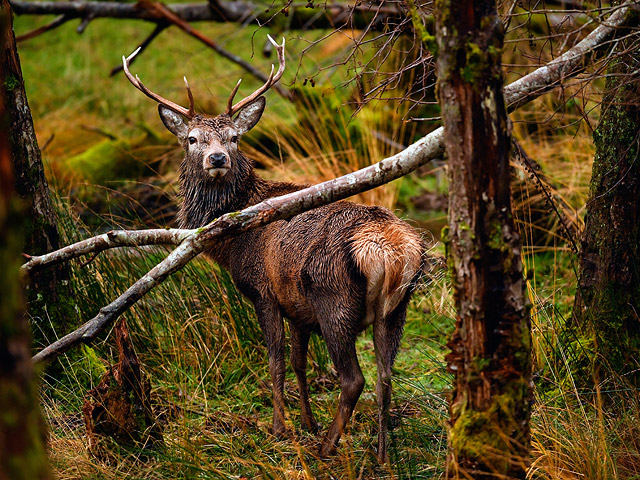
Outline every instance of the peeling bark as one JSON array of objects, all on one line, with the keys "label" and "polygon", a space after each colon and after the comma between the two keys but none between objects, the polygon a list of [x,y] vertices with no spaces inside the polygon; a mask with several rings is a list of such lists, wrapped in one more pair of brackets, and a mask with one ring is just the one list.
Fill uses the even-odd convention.
[{"label": "peeling bark", "polygon": [[502,90],[501,58],[503,42],[502,25],[498,17],[494,0],[440,0],[436,6],[436,35],[439,47],[438,70],[438,91],[445,133],[449,178],[449,226],[445,238],[457,313],[456,328],[449,343],[448,366],[455,376],[451,397],[448,470],[454,478],[494,479],[499,478],[526,478],[530,444],[529,424],[531,395],[530,378],[530,320],[520,255],[520,240],[511,214],[509,157],[510,131]]}]

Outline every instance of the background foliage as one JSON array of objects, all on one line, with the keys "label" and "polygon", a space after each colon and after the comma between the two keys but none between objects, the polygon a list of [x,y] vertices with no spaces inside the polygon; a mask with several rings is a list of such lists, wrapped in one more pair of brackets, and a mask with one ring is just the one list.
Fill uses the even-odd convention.
[{"label": "background foliage", "polygon": [[[294,373],[287,371],[286,393],[292,439],[279,441],[267,434],[272,406],[266,352],[251,305],[240,297],[226,273],[202,258],[172,277],[125,316],[137,351],[151,382],[154,405],[164,426],[165,448],[114,452],[110,460],[98,459],[87,452],[80,410],[84,394],[116,360],[112,338],[61,358],[62,376],[45,376],[45,410],[51,425],[51,457],[59,478],[371,478],[376,477],[443,478],[446,452],[446,393],[450,380],[443,361],[454,320],[447,280],[440,273],[416,294],[410,308],[404,339],[395,368],[390,471],[377,465],[373,448],[376,427],[375,362],[370,331],[359,339],[358,350],[367,384],[337,458],[325,463],[316,458],[318,438],[300,431]],[[96,20],[79,36],[71,22],[20,45],[21,59],[37,132],[55,192],[65,243],[116,227],[171,226],[177,203],[177,168],[182,152],[159,122],[155,106],[119,75],[109,78],[108,73],[153,27],[134,21]],[[588,479],[640,478],[637,392],[618,392],[627,409],[621,417],[609,417],[601,407],[597,386],[587,391],[576,388],[574,375],[589,358],[590,339],[579,336],[568,323],[576,282],[576,259],[557,216],[544,201],[540,182],[532,181],[530,169],[513,157],[513,191],[516,221],[524,240],[523,256],[532,306],[536,398],[532,427],[535,450],[531,478]],[[281,83],[294,89],[299,100],[292,104],[270,92],[267,112],[258,127],[244,138],[242,148],[254,158],[265,177],[315,183],[367,165],[393,153],[434,129],[438,121],[408,121],[439,116],[432,88],[422,73],[409,72],[380,98],[363,105],[361,89],[376,82],[372,71],[347,84],[384,46],[373,41],[360,47],[352,63],[338,64],[353,51],[352,31],[332,36],[304,51],[328,32],[287,32],[288,68]],[[513,136],[544,173],[541,184],[550,186],[573,236],[581,226],[594,149],[591,134],[597,122],[603,80],[578,81],[543,97],[513,115]],[[244,77],[241,93],[256,87],[258,82],[182,32],[170,29],[157,38],[133,66],[148,87],[173,100],[185,101],[181,75],[189,77],[198,110],[213,114],[223,111],[227,96],[239,76]],[[587,15],[562,22],[548,12],[512,8],[503,60],[509,81],[534,68],[580,37]],[[358,200],[391,208],[432,237],[436,254],[444,253],[437,239],[446,217],[446,180],[437,162],[409,177],[360,196]],[[105,252],[87,265],[73,264],[80,318],[89,318],[165,255],[164,249],[150,248],[135,252]],[[319,421],[327,426],[336,406],[339,389],[323,343],[314,336],[310,356],[311,401]],[[200,30],[266,72],[271,61],[262,57],[264,33],[279,31],[228,24],[197,24]],[[412,53],[399,40],[382,69],[391,70]],[[45,22],[46,18],[18,17],[15,22],[18,34]],[[409,101],[399,102],[418,75],[425,87]],[[33,327],[54,322],[48,318],[32,318]]]}]

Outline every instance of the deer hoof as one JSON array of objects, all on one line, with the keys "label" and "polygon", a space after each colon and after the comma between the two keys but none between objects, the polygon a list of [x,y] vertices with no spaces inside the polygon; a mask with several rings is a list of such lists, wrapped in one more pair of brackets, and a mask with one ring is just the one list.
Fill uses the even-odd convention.
[{"label": "deer hoof", "polygon": [[302,423],[302,429],[310,433],[317,433],[322,430],[322,424],[314,421],[307,423]]},{"label": "deer hoof", "polygon": [[327,460],[335,456],[337,452],[337,448],[336,447],[332,445],[328,445],[323,443],[320,449],[320,458],[324,460]]},{"label": "deer hoof", "polygon": [[282,425],[280,426],[274,426],[270,429],[270,433],[279,440],[283,440],[288,438],[289,437],[289,433],[286,427]]}]

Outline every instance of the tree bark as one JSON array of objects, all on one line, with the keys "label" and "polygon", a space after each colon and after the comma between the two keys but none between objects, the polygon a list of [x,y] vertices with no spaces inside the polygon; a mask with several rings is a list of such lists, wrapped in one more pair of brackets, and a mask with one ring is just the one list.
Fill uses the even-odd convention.
[{"label": "tree bark", "polygon": [[[3,38],[2,61],[4,68],[3,83],[5,87],[3,94],[6,108],[11,120],[8,128],[15,175],[15,190],[26,205],[24,213],[26,233],[23,250],[35,254],[42,254],[59,248],[59,236],[56,218],[33,125],[31,114],[27,100],[13,30],[10,22],[9,29]],[[76,317],[72,290],[69,281],[69,269],[67,265],[61,265],[33,276],[27,290],[30,314],[33,319],[33,331],[38,343],[48,343],[47,339],[56,338],[56,333],[66,331]],[[7,0],[1,0],[3,10],[11,19],[11,9]]]},{"label": "tree bark", "polygon": [[444,127],[450,183],[449,224],[445,237],[457,313],[456,328],[448,345],[452,352],[447,357],[449,369],[455,374],[450,406],[450,418],[448,471],[453,478],[493,479],[498,478],[525,478],[530,446],[529,424],[531,395],[530,378],[530,321],[520,254],[520,240],[511,214],[509,157],[510,133],[502,87],[501,55],[503,42],[502,27],[493,0],[472,1],[440,0],[436,6],[436,35],[439,47],[438,70],[438,90]]},{"label": "tree bark", "polygon": [[[574,320],[595,342],[596,355],[592,361],[593,370],[587,373],[595,374],[597,382],[601,384],[603,380],[629,382],[636,388],[640,387],[640,82],[637,72],[640,68],[640,49],[636,40],[627,37],[617,44],[617,53],[609,65],[599,124],[593,135],[596,148],[580,258],[580,273],[574,308]],[[636,10],[633,22],[637,26],[640,16]]]},{"label": "tree bark", "polygon": [[[19,272],[20,266],[19,256],[24,240],[24,226],[23,205],[16,194],[13,175],[12,154],[8,131],[11,120],[5,104],[6,90],[10,77],[4,57],[0,63],[0,83],[2,90],[0,97],[0,266],[0,363],[0,480],[37,480],[51,478],[45,449],[46,430],[39,406],[38,388],[35,383],[30,355],[30,336],[24,310]],[[0,7],[0,36],[4,47],[11,31],[10,12],[3,3]]]}]

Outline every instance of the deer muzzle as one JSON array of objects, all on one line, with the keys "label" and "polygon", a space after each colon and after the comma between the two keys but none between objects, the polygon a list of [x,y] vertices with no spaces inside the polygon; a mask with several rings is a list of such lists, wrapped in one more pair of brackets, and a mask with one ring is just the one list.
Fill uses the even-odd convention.
[{"label": "deer muzzle", "polygon": [[219,152],[213,153],[206,153],[204,157],[203,164],[203,168],[208,174],[214,178],[218,178],[224,176],[228,171],[230,167],[229,157],[225,153]]}]

